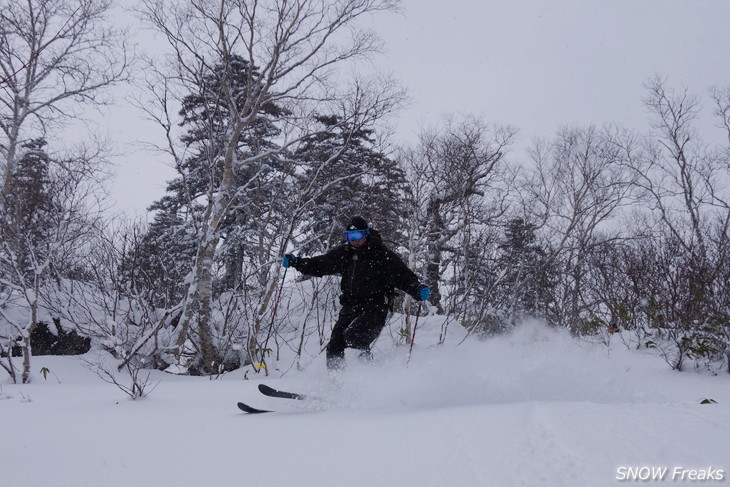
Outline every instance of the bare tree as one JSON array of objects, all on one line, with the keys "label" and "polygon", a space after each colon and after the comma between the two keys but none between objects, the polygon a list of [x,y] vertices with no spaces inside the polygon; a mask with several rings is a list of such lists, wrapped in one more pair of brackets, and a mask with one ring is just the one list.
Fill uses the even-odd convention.
[{"label": "bare tree", "polygon": [[19,147],[29,138],[43,136],[53,122],[78,116],[81,105],[97,105],[105,103],[104,89],[124,79],[128,63],[124,41],[125,33],[111,26],[107,19],[112,4],[112,0],[1,0],[0,5],[0,119],[2,166],[2,194],[6,194],[16,168]]},{"label": "bare tree", "polygon": [[[730,214],[730,194],[724,181],[729,170],[727,152],[711,148],[701,138],[694,127],[699,111],[699,100],[686,89],[678,91],[666,87],[666,79],[656,76],[647,83],[648,95],[644,103],[654,115],[652,139],[643,149],[627,155],[627,160],[637,176],[637,185],[651,202],[657,217],[671,234],[680,242],[686,251],[705,255],[708,250],[707,236],[710,224],[715,218],[727,223]],[[722,94],[716,90],[717,111],[722,123],[726,123]]]},{"label": "bare tree", "polygon": [[425,265],[425,279],[432,290],[430,301],[440,313],[444,313],[441,288],[441,274],[446,265],[443,254],[448,251],[450,242],[460,232],[472,225],[488,223],[504,213],[506,194],[504,156],[516,133],[514,129],[507,127],[490,126],[483,121],[472,117],[467,117],[459,121],[448,119],[442,128],[424,132],[416,149],[404,152],[401,159],[411,185],[409,197],[412,205],[411,225],[409,241],[411,255],[423,258]]},{"label": "bare tree", "polygon": [[547,254],[543,264],[559,270],[560,282],[554,285],[556,309],[551,321],[579,331],[581,313],[593,304],[585,301],[587,296],[583,288],[589,255],[621,235],[606,224],[619,215],[619,210],[634,201],[632,194],[632,173],[625,168],[620,141],[630,148],[632,142],[620,139],[613,129],[600,131],[592,127],[587,129],[565,129],[560,131],[553,142],[537,141],[530,152],[534,171],[528,181],[523,184],[523,207],[528,219],[538,225]]},{"label": "bare tree", "polygon": [[[23,357],[22,383],[29,383],[32,351],[30,338],[33,331],[39,324],[41,313],[47,311],[47,286],[75,276],[83,266],[80,262],[101,213],[98,187],[93,177],[105,164],[103,155],[97,151],[81,148],[72,156],[47,159],[47,172],[23,172],[12,181],[12,190],[5,197],[4,211],[0,220],[0,235],[2,243],[0,250],[0,281],[5,301],[0,309],[0,323],[5,332],[1,339],[13,342],[19,338]],[[42,200],[31,206],[26,205],[28,197],[34,193],[42,195]],[[41,165],[41,161],[32,158],[28,162],[32,169]],[[12,358],[9,354],[7,369],[13,369]]]},{"label": "bare tree", "polygon": [[149,395],[156,387],[160,383],[154,383],[151,378],[150,373],[144,370],[144,364],[137,361],[124,361],[118,368],[118,373],[122,368],[126,369],[128,376],[125,380],[109,368],[104,357],[100,354],[94,359],[90,359],[86,358],[82,359],[85,367],[95,373],[105,382],[114,385],[133,400],[141,399]]},{"label": "bare tree", "polygon": [[728,139],[728,145],[730,149],[730,86],[725,87],[713,87],[711,90],[711,94],[715,104],[714,114],[719,118],[720,123],[720,127],[726,131]]},{"label": "bare tree", "polygon": [[[720,211],[716,220],[715,243],[717,260],[715,264],[721,269],[717,276],[716,309],[730,310],[730,250],[730,211]],[[730,86],[712,88],[711,92],[715,105],[714,115],[719,119],[721,129],[725,130],[728,139],[728,143],[720,160],[721,173],[725,176],[724,183],[718,180],[714,186],[718,188],[727,187],[727,181],[730,176]],[[725,357],[727,370],[730,374],[730,326],[725,325],[723,332],[725,344]],[[730,203],[725,192],[725,197],[720,196],[715,191],[716,197],[715,203],[718,208],[730,209]]]},{"label": "bare tree", "polygon": [[96,225],[93,232],[87,236],[87,243],[83,255],[83,274],[73,279],[63,279],[45,288],[44,305],[52,314],[65,322],[72,324],[83,335],[91,338],[95,345],[103,349],[119,360],[118,369],[126,368],[131,375],[134,368],[148,367],[159,368],[166,367],[171,361],[166,351],[174,345],[171,329],[174,324],[174,316],[180,310],[173,305],[167,308],[155,307],[156,300],[150,296],[147,288],[142,283],[147,279],[145,267],[139,264],[137,252],[143,233],[142,224],[114,221]]},{"label": "bare tree", "polygon": [[[625,157],[635,174],[636,184],[649,204],[649,213],[656,224],[653,237],[663,239],[672,259],[663,264],[657,286],[664,291],[656,295],[663,305],[659,311],[653,311],[653,328],[660,339],[669,339],[675,345],[667,354],[673,367],[681,369],[684,358],[710,356],[720,340],[727,340],[727,299],[723,280],[727,271],[728,225],[730,221],[730,194],[727,183],[729,174],[728,150],[711,146],[704,142],[695,129],[695,122],[699,113],[699,100],[686,89],[679,90],[667,87],[666,79],[656,76],[647,83],[648,94],[644,102],[654,116],[651,137],[640,150],[625,151]],[[716,103],[715,114],[720,118],[720,127],[727,128],[728,100],[726,91],[716,89],[712,92]]]},{"label": "bare tree", "polygon": [[[168,42],[171,52],[168,65],[154,94],[161,110],[147,112],[162,125],[168,135],[168,150],[178,168],[184,159],[184,149],[177,144],[171,107],[174,96],[204,90],[212,72],[218,77],[217,93],[211,93],[211,110],[225,114],[214,135],[222,144],[209,160],[216,174],[203,197],[205,202],[197,226],[198,249],[183,302],[178,346],[181,351],[194,332],[199,345],[202,370],[213,371],[217,356],[211,334],[213,266],[221,236],[221,224],[242,195],[249,191],[258,174],[265,169],[264,159],[278,157],[318,129],[309,126],[316,113],[336,113],[344,127],[356,132],[397,107],[398,100],[390,89],[382,93],[365,83],[355,83],[351,89],[343,91],[332,75],[337,66],[374,52],[378,46],[373,32],[356,29],[358,19],[372,13],[394,9],[398,3],[393,0],[304,0],[296,2],[281,0],[267,2],[190,0],[182,1],[144,0],[141,14]],[[278,147],[245,155],[239,151],[243,137],[263,121],[276,125],[281,132]],[[262,317],[269,308],[280,270],[273,268],[257,314]],[[291,221],[284,228],[275,250],[284,250],[294,227]],[[241,186],[236,185],[235,172],[254,169],[250,182]],[[245,76],[237,78],[241,59],[247,68]],[[338,151],[334,151],[329,163],[336,160]]]}]

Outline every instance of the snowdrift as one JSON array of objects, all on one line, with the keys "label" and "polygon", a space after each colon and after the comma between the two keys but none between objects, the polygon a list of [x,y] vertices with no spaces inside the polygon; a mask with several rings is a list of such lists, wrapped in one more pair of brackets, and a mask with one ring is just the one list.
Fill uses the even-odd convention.
[{"label": "snowdrift", "polygon": [[[147,399],[132,401],[70,357],[35,357],[33,384],[23,386],[4,383],[0,395],[0,426],[7,440],[2,448],[3,486],[166,486],[237,485],[304,486],[593,486],[622,485],[630,472],[650,472],[643,467],[665,468],[665,480],[683,486],[699,481],[672,477],[675,468],[727,471],[730,428],[730,377],[672,372],[657,358],[619,346],[595,346],[537,323],[526,323],[507,336],[435,346],[438,330],[435,322],[424,320],[409,364],[407,347],[393,347],[387,342],[377,344],[375,361],[363,364],[350,355],[347,370],[329,378],[320,355],[303,371],[244,380],[242,371],[235,371],[218,380],[153,373],[159,385]],[[255,388],[260,381],[281,389],[320,395],[324,399],[316,404],[264,397]],[[241,399],[257,407],[277,409],[275,414],[245,415],[234,406]],[[717,404],[700,405],[702,398],[712,398]],[[53,372],[44,379],[39,371],[44,367]]]}]

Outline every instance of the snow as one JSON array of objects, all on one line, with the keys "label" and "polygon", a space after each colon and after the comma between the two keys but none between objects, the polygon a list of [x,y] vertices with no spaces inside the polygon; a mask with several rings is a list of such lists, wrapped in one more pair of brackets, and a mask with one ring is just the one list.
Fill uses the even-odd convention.
[{"label": "snow", "polygon": [[[2,485],[23,487],[260,485],[265,486],[603,486],[624,484],[616,478],[629,467],[666,467],[668,483],[675,468],[720,469],[726,478],[730,462],[730,376],[671,371],[663,361],[645,351],[630,350],[619,343],[593,345],[537,323],[526,323],[508,336],[435,346],[440,328],[433,318],[422,321],[410,364],[406,365],[408,347],[377,346],[375,362],[366,365],[348,355],[348,368],[336,377],[328,376],[321,356],[303,371],[244,380],[242,369],[215,380],[153,372],[157,387],[147,398],[135,402],[88,370],[77,357],[34,357],[32,385],[12,385],[1,375],[0,413]],[[255,390],[259,381],[281,389],[320,395],[324,400],[316,404],[264,397]],[[235,407],[237,400],[281,413],[246,416]],[[671,484],[685,485],[715,481],[693,481],[686,477]],[[700,405],[703,398],[714,399],[718,404]],[[43,379],[43,366],[53,372]]]}]

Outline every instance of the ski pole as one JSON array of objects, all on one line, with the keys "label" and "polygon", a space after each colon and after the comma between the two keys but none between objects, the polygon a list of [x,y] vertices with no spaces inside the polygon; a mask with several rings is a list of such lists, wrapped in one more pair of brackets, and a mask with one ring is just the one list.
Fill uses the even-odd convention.
[{"label": "ski pole", "polygon": [[[285,278],[289,267],[286,267],[282,277],[281,283],[279,287],[278,294],[275,300],[272,315],[271,323],[270,323],[268,335],[261,354],[261,362],[266,368],[265,361],[265,350],[268,345],[268,341],[271,335],[271,331],[274,325],[276,316],[283,292],[283,287],[285,282]],[[266,374],[268,375],[268,370],[266,370]]]},{"label": "ski pole", "polygon": [[408,357],[407,362],[407,364],[410,363],[412,353],[416,335],[419,317],[420,315],[421,305],[421,301],[419,301],[417,309],[416,318],[414,325],[414,327],[410,345]]},{"label": "ski pole", "polygon": [[286,267],[282,277],[281,283],[279,289],[278,296],[275,302],[274,309],[272,315],[272,319],[271,326],[273,326],[274,322],[282,296],[285,279],[288,269],[288,267]]}]

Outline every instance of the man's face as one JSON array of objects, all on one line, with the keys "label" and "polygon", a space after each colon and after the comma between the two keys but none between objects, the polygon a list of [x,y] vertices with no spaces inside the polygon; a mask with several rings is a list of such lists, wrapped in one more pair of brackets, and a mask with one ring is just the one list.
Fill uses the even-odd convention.
[{"label": "man's face", "polygon": [[366,238],[361,239],[363,240],[355,241],[351,241],[349,242],[353,247],[358,248],[365,244],[366,240]]}]

